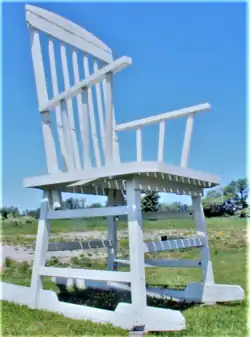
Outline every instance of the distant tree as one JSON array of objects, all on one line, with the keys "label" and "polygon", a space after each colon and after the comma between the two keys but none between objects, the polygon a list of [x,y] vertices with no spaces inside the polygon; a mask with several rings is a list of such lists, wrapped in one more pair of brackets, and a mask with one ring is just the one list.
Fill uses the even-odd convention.
[{"label": "distant tree", "polygon": [[224,189],[225,194],[229,194],[230,193],[234,195],[235,197],[236,204],[241,206],[243,209],[248,207],[247,198],[248,200],[249,188],[249,182],[247,178],[239,178],[239,179],[231,181],[229,185],[227,185]]},{"label": "distant tree", "polygon": [[160,198],[159,194],[155,192],[147,192],[145,196],[143,196],[142,200],[141,198],[141,202],[142,212],[155,212],[159,211],[160,206],[159,202],[159,198]]},{"label": "distant tree", "polygon": [[85,204],[86,202],[84,198],[78,199],[80,198],[75,198],[71,197],[67,199],[63,202],[63,208],[72,209],[80,209],[85,208]]},{"label": "distant tree", "polygon": [[7,219],[8,216],[16,217],[20,216],[20,212],[18,208],[13,206],[9,206],[11,207],[3,207],[0,209],[0,213],[1,213],[3,219]]},{"label": "distant tree", "polygon": [[28,209],[23,212],[23,215],[28,216],[35,217],[33,218],[38,219],[40,215],[40,208],[36,209],[31,210],[33,209],[30,210]]}]

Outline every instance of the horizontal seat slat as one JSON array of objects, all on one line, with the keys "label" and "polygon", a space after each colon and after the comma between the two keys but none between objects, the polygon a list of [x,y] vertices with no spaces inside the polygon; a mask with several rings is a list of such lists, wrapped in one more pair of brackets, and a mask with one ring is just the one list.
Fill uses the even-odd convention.
[{"label": "horizontal seat slat", "polygon": [[112,241],[110,240],[90,240],[88,241],[81,241],[69,242],[65,242],[49,243],[48,247],[48,251],[56,251],[75,250],[84,250],[88,249],[107,248],[112,248]]},{"label": "horizontal seat slat", "polygon": [[204,244],[204,239],[200,237],[188,237],[186,238],[174,240],[158,241],[148,242],[144,242],[144,253],[154,252],[163,251],[177,250],[181,249],[194,248],[202,247]]}]

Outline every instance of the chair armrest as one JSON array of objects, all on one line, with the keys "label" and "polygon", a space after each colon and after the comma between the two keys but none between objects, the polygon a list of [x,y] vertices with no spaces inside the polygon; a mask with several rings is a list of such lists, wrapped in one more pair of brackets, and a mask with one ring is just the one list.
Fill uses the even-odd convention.
[{"label": "chair armrest", "polygon": [[167,120],[181,117],[194,113],[201,112],[207,110],[211,108],[210,104],[206,103],[202,104],[181,109],[166,113],[164,113],[149,117],[140,119],[125,123],[120,124],[116,126],[116,131],[122,131],[132,129],[136,129],[141,127],[144,126],[161,122]]},{"label": "chair armrest", "polygon": [[132,58],[124,56],[107,65],[91,75],[87,78],[81,81],[57,96],[42,106],[39,107],[39,111],[42,113],[54,109],[58,105],[59,105],[61,101],[65,101],[79,94],[82,90],[87,88],[99,82],[104,79],[106,75],[110,73],[114,74],[120,71],[126,67],[132,64]]}]

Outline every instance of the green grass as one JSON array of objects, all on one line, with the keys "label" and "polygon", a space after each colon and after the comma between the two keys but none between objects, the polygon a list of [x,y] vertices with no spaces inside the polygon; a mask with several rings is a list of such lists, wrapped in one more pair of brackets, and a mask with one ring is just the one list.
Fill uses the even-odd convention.
[{"label": "green grass", "polygon": [[[85,321],[72,320],[59,315],[37,310],[31,310],[26,307],[16,305],[2,301],[2,327],[4,336],[17,336],[21,335],[30,336],[88,336],[126,336],[127,332],[108,325],[99,325]],[[212,257],[216,281],[217,283],[238,284],[242,286],[247,294],[246,278],[247,274],[246,266],[247,264],[246,243],[245,237],[246,221],[232,218],[224,219],[208,219],[208,223]],[[194,306],[181,308],[183,314],[186,319],[187,329],[181,332],[160,334],[164,336],[225,336],[239,337],[247,336],[246,326],[247,322],[247,300],[235,303],[230,303],[213,307]],[[201,280],[201,271],[197,269],[148,268],[146,272],[147,283],[153,285],[161,285],[175,287],[182,287],[189,282]],[[103,307],[108,306],[114,308],[121,298],[114,293],[103,293],[88,291],[76,293],[72,291],[58,296],[72,302]],[[31,266],[27,263],[18,263],[8,260],[2,276],[3,281],[29,286],[31,274]],[[146,222],[145,227],[149,231],[153,228],[190,230],[191,224],[189,220],[174,220],[168,221]],[[73,267],[98,268],[104,269],[106,264],[105,260],[90,260],[86,258],[73,258],[69,264]],[[181,252],[159,253],[156,257],[198,258],[199,250],[193,249]],[[170,301],[148,300],[150,305],[173,308],[177,309],[177,304]],[[49,278],[44,279],[44,288],[59,291]],[[67,222],[61,226],[68,226],[72,230],[79,222]],[[121,293],[122,301],[130,301],[130,296]],[[121,240],[121,248],[126,249],[128,244],[127,240]],[[61,265],[57,259],[53,259],[48,262],[54,265]],[[14,232],[9,229],[8,235],[14,235]],[[148,259],[155,255],[149,254]],[[60,226],[55,223],[55,227]],[[80,231],[78,226],[76,231]],[[81,230],[86,230],[82,226]]]}]

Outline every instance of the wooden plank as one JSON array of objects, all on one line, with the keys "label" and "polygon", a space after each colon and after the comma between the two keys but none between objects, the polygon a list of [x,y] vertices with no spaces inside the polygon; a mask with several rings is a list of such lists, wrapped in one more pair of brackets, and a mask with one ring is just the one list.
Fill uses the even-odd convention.
[{"label": "wooden plank", "polygon": [[[193,260],[175,259],[154,259],[152,260],[145,260],[144,266],[147,267],[167,267],[186,268],[201,268],[201,261],[197,260]],[[130,265],[130,261],[129,260],[121,259],[115,259],[115,262],[120,265]]]},{"label": "wooden plank", "polygon": [[189,114],[187,119],[185,133],[183,144],[182,154],[181,159],[181,167],[187,168],[185,167],[187,167],[189,152],[190,152],[191,138],[193,126],[194,117],[194,113],[190,113],[192,114]]},{"label": "wooden plank", "polygon": [[26,19],[29,25],[53,37],[74,47],[92,55],[103,61],[108,62],[112,62],[113,58],[111,50],[103,44],[97,43],[98,39],[91,34],[75,24],[55,14],[33,6],[26,7]]},{"label": "wooden plank", "polygon": [[69,121],[66,101],[62,101],[60,105],[62,120],[62,124],[64,137],[65,141],[66,149],[67,153],[68,163],[69,172],[71,171],[75,171],[74,168],[74,161],[72,145],[71,141],[70,126]]},{"label": "wooden plank", "polygon": [[49,111],[53,109],[58,105],[60,101],[69,99],[75,96],[83,90],[88,88],[104,79],[107,73],[111,72],[114,74],[120,71],[126,67],[132,64],[132,59],[128,57],[124,56],[102,68],[96,73],[91,74],[89,77],[84,79],[77,84],[73,86],[69,89],[60,94],[56,97],[51,100],[47,101],[47,103],[43,103],[39,104],[39,108],[40,112]]},{"label": "wooden plank", "polygon": [[49,236],[50,230],[50,226],[49,222],[46,217],[51,201],[51,197],[50,192],[44,190],[40,211],[40,215],[38,223],[38,230],[37,234],[35,252],[34,257],[34,261],[32,269],[31,286],[31,306],[34,310],[38,305],[39,296],[39,292],[43,289],[42,279],[39,273],[40,268],[44,266],[46,261],[46,253],[48,246]]},{"label": "wooden plank", "polygon": [[127,203],[129,207],[128,220],[129,248],[130,263],[131,283],[131,299],[134,310],[135,317],[134,322],[135,325],[142,325],[146,324],[145,309],[147,305],[146,286],[146,281],[144,263],[143,237],[143,233],[141,213],[141,202],[140,191],[135,179],[127,182]]},{"label": "wooden plank", "polygon": [[174,240],[160,241],[144,242],[144,252],[147,253],[152,252],[167,251],[184,249],[193,248],[197,248],[202,247],[204,246],[204,242],[203,238],[199,237],[188,237],[186,238]]},{"label": "wooden plank", "polygon": [[163,162],[164,148],[165,131],[165,121],[161,121],[159,125],[159,136],[158,153],[158,162]]},{"label": "wooden plank", "polygon": [[137,158],[137,162],[142,162],[142,132],[141,128],[137,128],[136,131],[136,144]]},{"label": "wooden plank", "polygon": [[202,268],[203,280],[204,284],[208,283],[209,284],[213,284],[215,283],[212,263],[211,258],[210,249],[208,241],[208,236],[206,222],[202,205],[202,201],[200,197],[192,197],[192,205],[194,212],[194,218],[197,232],[200,234],[203,239],[204,243],[203,247],[200,250],[200,256],[202,263]]},{"label": "wooden plank", "polygon": [[[55,108],[56,119],[56,123],[59,141],[60,148],[62,156],[63,162],[63,169],[69,170],[70,166],[71,167],[70,163],[70,159],[68,153],[65,142],[65,138],[64,136],[62,119],[60,105]],[[51,74],[52,84],[53,96],[57,96],[59,93],[58,86],[58,82],[56,70],[55,56],[54,47],[54,42],[50,39],[49,38],[48,45],[48,49],[49,59]]]},{"label": "wooden plank", "polygon": [[99,270],[90,270],[82,269],[68,268],[46,267],[41,267],[39,273],[42,276],[59,277],[72,278],[81,279],[102,280],[106,281],[125,282],[129,282],[131,281],[130,272],[113,271]]},{"label": "wooden plank", "polygon": [[48,250],[49,251],[63,251],[82,250],[92,249],[105,248],[111,248],[112,246],[112,241],[110,240],[87,240],[89,241],[85,241],[65,242],[57,242],[49,243]]},{"label": "wooden plank", "polygon": [[69,210],[65,210],[49,211],[47,215],[47,219],[67,219],[82,218],[101,217],[114,216],[119,215],[123,215],[128,213],[128,207],[126,206],[114,206],[114,207],[92,208],[81,209]]},{"label": "wooden plank", "polygon": [[[184,182],[188,191],[194,189],[194,193],[199,192],[199,195],[202,195],[203,188],[207,188],[222,183],[218,176],[189,169],[184,169],[179,166],[154,162],[147,162],[140,163],[134,162],[121,163],[102,168],[91,168],[91,169],[65,173],[59,172],[53,174],[27,178],[24,181],[24,187],[37,187],[59,184],[65,184],[69,185],[79,181],[112,177],[135,174],[139,173],[138,178],[142,177],[141,185],[145,184],[149,185],[148,177],[144,176],[148,173],[163,175],[164,179],[161,179],[161,184],[165,182],[166,190],[168,189],[169,177],[179,177],[179,182],[171,181],[177,189],[178,185],[181,192],[183,188],[182,180]],[[159,185],[159,180],[155,179],[152,177],[150,182],[154,182],[156,187]],[[177,192],[173,190],[172,193],[179,193]]]},{"label": "wooden plank", "polygon": [[136,128],[152,124],[159,123],[159,122],[168,120],[185,116],[191,114],[189,113],[194,113],[206,111],[206,110],[210,109],[210,105],[207,103],[203,103],[205,104],[201,104],[177,110],[170,112],[160,114],[145,118],[125,123],[117,125],[116,127],[116,131],[122,131],[132,129],[136,129]]},{"label": "wooden plank", "polygon": [[[99,82],[95,85],[96,90],[97,106],[99,120],[100,130],[101,142],[103,150],[103,153],[105,153],[105,135],[104,118],[104,114],[102,101],[101,90],[101,86]],[[99,71],[98,64],[96,59],[94,59],[94,72],[96,73]]]},{"label": "wooden plank", "polygon": [[113,112],[112,91],[112,74],[108,74],[106,77],[106,116],[105,137],[105,164],[111,164],[113,160],[113,130],[112,132],[113,126]]},{"label": "wooden plank", "polygon": [[[89,168],[91,163],[90,159],[89,150],[89,130],[88,109],[88,98],[87,91],[85,90],[81,93],[79,93],[76,97],[77,106],[79,123],[80,134],[83,150],[83,164],[85,169]],[[76,50],[73,50],[72,57],[74,80],[76,85],[80,80],[79,74],[79,70],[77,58],[77,54]]]},{"label": "wooden plank", "polygon": [[[90,121],[91,133],[94,151],[94,152],[96,167],[100,167],[101,165],[101,161],[99,147],[97,135],[95,117],[94,107],[93,103],[92,88],[88,86],[87,90],[88,100],[88,109]],[[89,66],[88,60],[88,56],[84,54],[83,62],[84,70],[85,77],[88,78],[90,77]]]},{"label": "wooden plank", "polygon": [[[120,162],[120,154],[119,147],[118,138],[116,130],[116,123],[115,114],[114,105],[112,102],[113,109],[112,107],[113,113],[113,130],[112,128],[113,136],[113,162],[118,163]],[[105,109],[106,107],[107,98],[106,91],[106,78],[104,78],[102,82],[104,99],[105,105]]]},{"label": "wooden plank", "polygon": [[[73,110],[72,99],[71,98],[66,101],[69,125],[69,130],[70,140],[73,152],[74,164],[76,170],[77,168],[77,170],[81,168],[79,154],[77,142],[75,125],[74,120],[74,115]],[[65,90],[69,89],[70,87],[69,75],[68,68],[66,50],[65,44],[61,44],[60,46],[60,50],[62,65],[62,70]]]},{"label": "wooden plank", "polygon": [[[38,31],[31,28],[30,30],[31,50],[35,79],[37,94],[38,101],[39,105],[43,105],[48,99],[47,89],[44,68],[41,48],[39,35]],[[46,160],[49,173],[53,173],[58,171],[58,167],[56,150],[51,121],[50,117],[50,113],[47,111],[41,115],[42,121],[42,130],[45,148]]]}]

